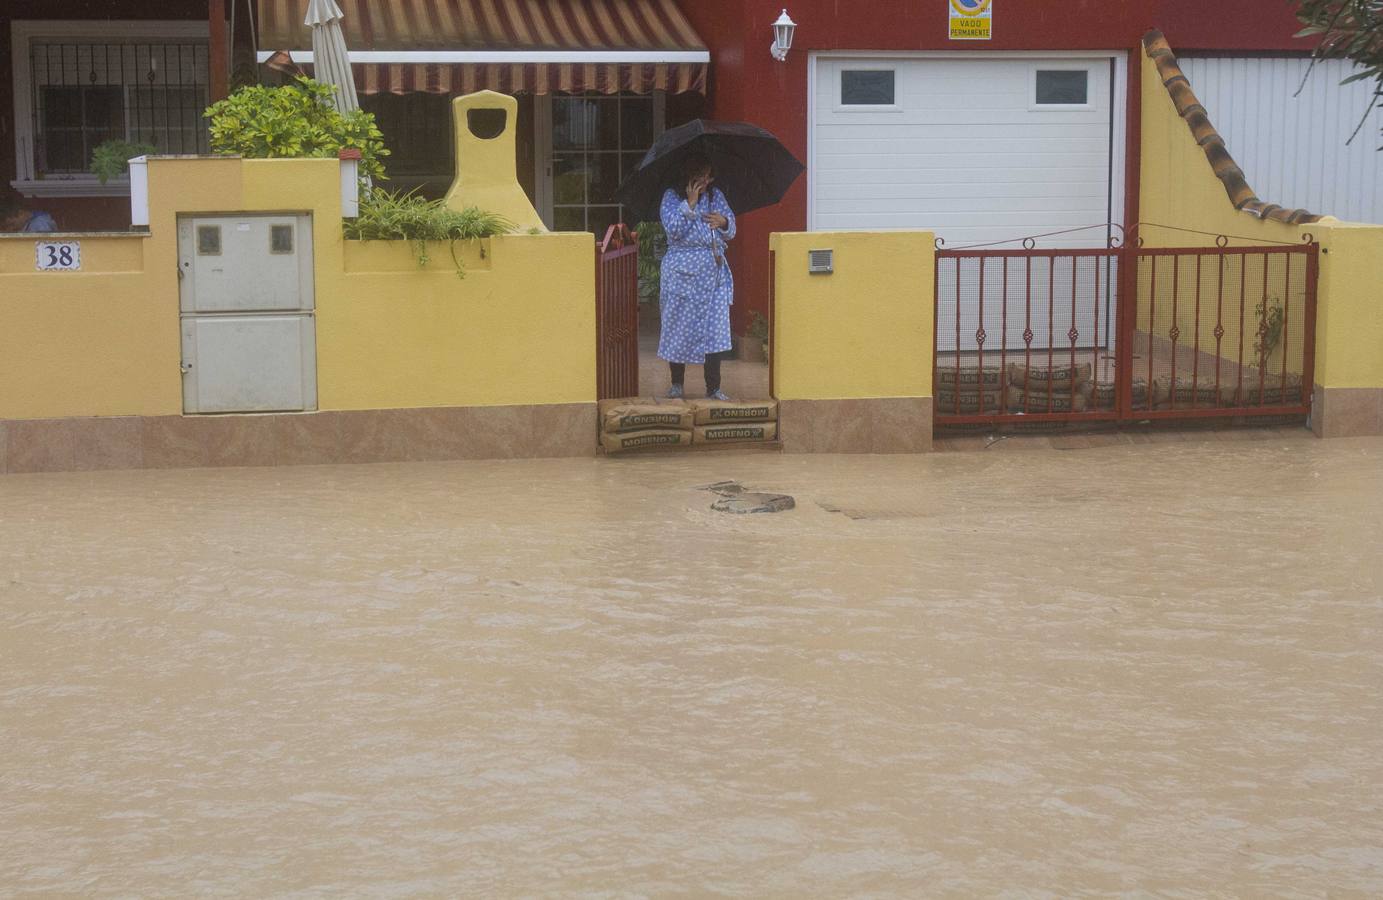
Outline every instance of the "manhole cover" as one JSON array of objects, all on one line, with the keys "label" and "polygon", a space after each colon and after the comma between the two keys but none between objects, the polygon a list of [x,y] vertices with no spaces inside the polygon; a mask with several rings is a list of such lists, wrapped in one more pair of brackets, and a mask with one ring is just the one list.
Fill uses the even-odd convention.
[{"label": "manhole cover", "polygon": [[795,509],[795,501],[791,496],[765,493],[745,492],[729,496],[723,496],[713,504],[712,509],[717,511],[741,514],[752,513],[773,513]]}]

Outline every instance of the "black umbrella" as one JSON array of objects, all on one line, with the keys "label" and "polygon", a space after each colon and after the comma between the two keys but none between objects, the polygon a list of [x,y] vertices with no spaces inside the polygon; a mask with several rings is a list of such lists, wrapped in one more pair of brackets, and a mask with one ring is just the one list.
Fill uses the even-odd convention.
[{"label": "black umbrella", "polygon": [[632,221],[658,221],[662,195],[669,186],[681,194],[684,187],[681,177],[683,161],[690,155],[702,154],[711,160],[714,174],[714,186],[722,191],[734,212],[740,214],[777,203],[805,168],[770,132],[749,123],[699,120],[663,132],[635,170],[618,188],[615,198],[632,212]]}]

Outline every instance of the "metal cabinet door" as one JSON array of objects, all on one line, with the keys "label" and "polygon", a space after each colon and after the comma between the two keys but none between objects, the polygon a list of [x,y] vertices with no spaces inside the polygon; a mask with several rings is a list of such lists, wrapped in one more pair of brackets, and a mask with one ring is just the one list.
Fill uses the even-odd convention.
[{"label": "metal cabinet door", "polygon": [[303,411],[316,408],[315,336],[314,317],[306,313],[287,315],[188,315],[182,317],[184,412],[191,413]]},{"label": "metal cabinet door", "polygon": [[181,311],[201,313],[306,310],[314,309],[311,216],[305,215],[192,216],[180,219],[178,227]]}]

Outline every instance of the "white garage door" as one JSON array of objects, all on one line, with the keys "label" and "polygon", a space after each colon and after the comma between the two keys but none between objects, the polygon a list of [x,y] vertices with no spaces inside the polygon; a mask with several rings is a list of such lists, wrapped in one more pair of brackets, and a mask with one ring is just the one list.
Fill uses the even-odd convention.
[{"label": "white garage door", "polygon": [[1102,227],[1040,241],[1039,247],[1103,247],[1107,241],[1106,222],[1122,221],[1123,59],[1115,56],[1064,56],[1057,58],[974,54],[917,57],[819,56],[815,63],[810,166],[811,226],[814,230],[934,229],[950,248],[1089,226]]}]

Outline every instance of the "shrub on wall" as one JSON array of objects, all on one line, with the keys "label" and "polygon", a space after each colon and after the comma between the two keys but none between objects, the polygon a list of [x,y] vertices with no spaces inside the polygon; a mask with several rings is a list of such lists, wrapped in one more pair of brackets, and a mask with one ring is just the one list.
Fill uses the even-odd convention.
[{"label": "shrub on wall", "polygon": [[429,262],[427,242],[448,242],[458,276],[464,277],[464,270],[455,251],[456,241],[473,240],[511,232],[515,225],[499,215],[471,207],[459,211],[448,208],[442,200],[429,201],[413,192],[401,193],[375,189],[362,199],[358,217],[343,221],[344,237],[356,240],[407,240],[413,242],[421,268]]},{"label": "shrub on wall", "polygon": [[248,158],[335,158],[342,149],[352,148],[361,151],[360,171],[362,176],[377,180],[385,178],[382,159],[389,155],[373,114],[359,109],[343,114],[331,103],[334,87],[300,76],[293,84],[277,87],[258,85],[243,88],[209,107],[204,114],[210,121],[210,145],[213,152],[238,155]]}]

